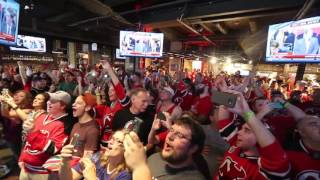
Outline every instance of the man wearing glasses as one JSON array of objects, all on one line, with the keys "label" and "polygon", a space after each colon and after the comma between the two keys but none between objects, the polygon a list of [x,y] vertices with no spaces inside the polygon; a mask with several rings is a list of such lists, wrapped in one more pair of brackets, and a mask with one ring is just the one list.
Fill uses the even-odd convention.
[{"label": "man wearing glasses", "polygon": [[204,144],[205,135],[201,127],[193,120],[190,118],[184,117],[175,121],[175,124],[171,127],[167,136],[165,142],[163,150],[159,153],[154,154],[148,158],[148,164],[150,168],[153,179],[182,179],[186,180],[190,179],[196,179],[198,180],[205,179],[203,175],[198,170],[194,164],[194,157],[199,156],[203,148]]}]

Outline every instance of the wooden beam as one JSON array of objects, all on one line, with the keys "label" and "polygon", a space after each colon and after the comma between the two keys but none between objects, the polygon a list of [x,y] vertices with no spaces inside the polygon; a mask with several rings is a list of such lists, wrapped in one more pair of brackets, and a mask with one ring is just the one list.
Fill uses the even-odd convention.
[{"label": "wooden beam", "polygon": [[225,27],[220,23],[216,23],[215,25],[219,31],[223,34],[228,34],[228,32],[226,28],[227,27]]},{"label": "wooden beam", "polygon": [[214,31],[204,23],[200,23],[201,26],[207,31],[213,33]]}]

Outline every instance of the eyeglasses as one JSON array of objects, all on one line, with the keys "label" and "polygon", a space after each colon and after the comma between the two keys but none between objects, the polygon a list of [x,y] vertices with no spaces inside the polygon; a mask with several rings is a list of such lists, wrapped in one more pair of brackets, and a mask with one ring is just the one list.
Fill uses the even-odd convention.
[{"label": "eyeglasses", "polygon": [[171,137],[176,138],[174,137],[179,137],[177,138],[181,139],[191,140],[191,138],[187,137],[180,132],[176,131],[172,128],[170,128],[169,131],[170,134],[171,132]]},{"label": "eyeglasses", "polygon": [[123,141],[117,139],[113,137],[109,139],[109,142],[113,142],[111,143],[121,146],[123,146]]}]

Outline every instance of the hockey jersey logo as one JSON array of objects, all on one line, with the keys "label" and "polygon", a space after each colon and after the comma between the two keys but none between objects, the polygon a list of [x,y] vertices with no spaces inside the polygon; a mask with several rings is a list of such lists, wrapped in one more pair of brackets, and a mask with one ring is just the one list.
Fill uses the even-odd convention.
[{"label": "hockey jersey logo", "polygon": [[228,174],[228,176],[230,175],[233,180],[244,180],[246,177],[246,173],[242,166],[237,163],[236,161],[233,161],[231,157],[226,157],[224,161],[221,165],[219,169],[219,180],[220,179]]},{"label": "hockey jersey logo", "polygon": [[307,171],[303,171],[297,175],[297,180],[320,180],[320,171],[312,170],[305,170]]}]

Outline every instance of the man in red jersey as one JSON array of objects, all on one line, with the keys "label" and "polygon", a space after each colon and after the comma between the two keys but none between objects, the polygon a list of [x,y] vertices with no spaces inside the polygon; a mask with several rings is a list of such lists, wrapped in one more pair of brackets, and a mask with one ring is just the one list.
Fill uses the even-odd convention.
[{"label": "man in red jersey", "polygon": [[35,120],[34,126],[29,131],[26,137],[26,143],[22,150],[19,160],[19,164],[21,168],[20,176],[19,180],[42,179],[49,179],[49,171],[41,166],[51,157],[59,152],[66,141],[68,137],[66,122],[71,120],[67,118],[66,108],[71,102],[71,96],[66,92],[62,91],[58,91],[54,93],[50,93],[50,99],[47,103],[47,108],[48,114],[43,114],[39,116]]},{"label": "man in red jersey", "polygon": [[287,153],[292,167],[291,176],[292,179],[302,180],[313,179],[320,179],[320,117],[307,115],[297,122],[296,132],[300,135],[298,138],[292,141],[294,143],[288,147]]},{"label": "man in red jersey", "polygon": [[[222,164],[220,165],[219,170],[214,179],[257,179],[261,180],[266,179],[283,179],[288,177],[290,169],[289,160],[281,146],[272,134],[263,124],[250,109],[243,95],[235,91],[229,91],[233,93],[238,94],[239,98],[234,108],[229,108],[226,110],[223,106],[219,111],[218,120],[219,131],[231,144],[231,146],[225,155]],[[238,131],[233,121],[228,118],[230,111],[239,115],[247,122]],[[271,108],[264,110],[271,112]]]}]

